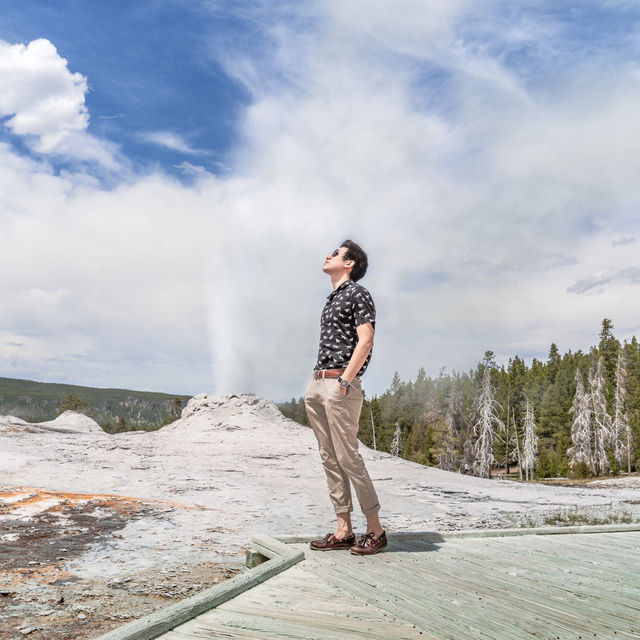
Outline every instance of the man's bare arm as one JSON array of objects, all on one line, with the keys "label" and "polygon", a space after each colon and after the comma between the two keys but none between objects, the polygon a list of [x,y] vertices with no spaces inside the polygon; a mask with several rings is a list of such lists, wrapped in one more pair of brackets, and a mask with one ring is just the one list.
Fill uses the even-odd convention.
[{"label": "man's bare arm", "polygon": [[[358,341],[347,367],[341,377],[350,382],[353,380],[366,360],[374,344],[374,328],[371,322],[366,323],[358,326],[356,329],[358,337]],[[346,389],[343,389],[343,393],[346,394]]]}]

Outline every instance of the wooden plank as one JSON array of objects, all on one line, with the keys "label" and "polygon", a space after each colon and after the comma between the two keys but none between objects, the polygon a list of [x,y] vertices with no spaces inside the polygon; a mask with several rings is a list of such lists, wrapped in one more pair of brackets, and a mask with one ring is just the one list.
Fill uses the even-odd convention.
[{"label": "wooden plank", "polygon": [[[357,570],[345,563],[331,570],[325,567],[318,567],[313,570],[328,581],[338,584],[344,589],[399,617],[404,617],[424,631],[437,629],[439,633],[445,633],[444,637],[457,639],[498,638],[513,640],[513,627],[496,620],[488,622],[486,616],[472,619],[460,616],[474,595],[464,592],[455,592],[450,589],[447,599],[437,599],[438,594],[431,590],[431,584],[427,581],[417,584],[410,584],[405,575],[399,578],[388,575],[384,577],[385,590],[379,589],[375,580],[367,569]],[[534,627],[527,630],[528,635],[522,637],[537,638],[546,637],[537,633]],[[422,594],[422,599],[416,594]]]},{"label": "wooden plank", "polygon": [[[234,629],[226,626],[221,623],[217,625],[210,624],[207,629],[201,628],[193,630],[185,630],[182,626],[177,629],[173,630],[162,636],[163,640],[200,640],[204,639],[209,640],[276,640],[279,638],[270,633],[260,633],[255,630],[241,629],[238,628]],[[284,637],[280,635],[280,640]]]},{"label": "wooden plank", "polygon": [[[620,607],[608,607],[601,594],[587,598],[561,588],[557,585],[540,581],[532,585],[507,575],[501,570],[496,558],[485,558],[485,562],[470,562],[464,558],[460,557],[454,562],[433,560],[421,566],[406,566],[406,571],[421,575],[424,568],[433,570],[430,577],[431,582],[453,583],[468,589],[476,588],[487,597],[496,597],[500,602],[502,593],[506,593],[519,609],[538,612],[541,616],[554,618],[559,624],[563,619],[555,612],[560,611],[567,616],[574,616],[584,624],[601,626],[605,629],[609,628],[633,634],[638,627],[637,620],[637,612],[629,610],[625,613]],[[593,622],[593,613],[594,607],[598,612],[597,624]],[[402,558],[394,559],[396,564],[401,566]],[[509,557],[505,556],[501,561],[508,562]]]},{"label": "wooden plank", "polygon": [[245,551],[245,566],[250,569],[255,567],[267,561],[269,558],[255,549],[247,548]]},{"label": "wooden plank", "polygon": [[[222,623],[229,627],[248,629],[265,633],[270,633],[275,637],[295,638],[301,640],[307,640],[311,638],[315,640],[359,640],[363,638],[370,638],[374,640],[387,640],[391,638],[399,640],[416,640],[421,637],[418,633],[406,634],[407,628],[402,629],[401,625],[389,625],[377,630],[368,620],[350,621],[339,615],[319,617],[292,616],[280,611],[279,615],[269,616],[255,611],[229,610],[218,610],[213,620],[216,625]],[[207,629],[207,618],[198,621]]]},{"label": "wooden plank", "polygon": [[[585,553],[576,542],[571,544],[567,541],[555,539],[550,544],[544,544],[542,539],[513,539],[508,543],[509,553],[513,558],[524,555],[531,558],[535,554],[537,559],[551,564],[555,562],[572,567],[588,567],[591,572],[612,575],[624,576],[627,571],[619,557],[612,552],[595,557],[594,554]],[[440,553],[444,552],[451,553],[462,552],[466,554],[491,554],[499,547],[500,542],[492,540],[490,544],[478,544],[457,546],[448,544],[446,548],[441,548]],[[634,558],[630,563],[638,564],[638,559]]]},{"label": "wooden plank", "polygon": [[[472,621],[474,625],[485,626],[489,632],[500,633],[507,636],[518,628],[530,635],[537,635],[540,615],[523,617],[521,608],[512,602],[506,603],[495,596],[493,590],[486,585],[466,578],[462,579],[449,573],[439,581],[433,577],[427,582],[413,582],[406,574],[401,576],[403,582],[407,584],[407,598],[419,584],[423,593],[431,608],[436,603],[442,609],[447,609],[451,615],[459,615],[462,611],[467,621]],[[545,607],[540,613],[549,617],[549,610]],[[563,624],[565,620],[554,620],[555,623]],[[530,614],[530,606],[524,610]],[[509,598],[514,597],[509,593]]]},{"label": "wooden plank", "polygon": [[[299,551],[288,549],[276,540],[273,545],[264,537],[257,542],[258,550],[266,555],[272,554],[273,558],[254,569],[235,576],[190,598],[186,599],[141,618],[100,636],[98,640],[151,640],[206,611],[219,605],[303,560],[305,555]],[[280,549],[287,551],[286,555],[275,557]]]},{"label": "wooden plank", "polygon": [[[471,566],[470,571],[476,564],[476,570],[482,569],[495,576],[498,571],[502,581],[509,583],[526,585],[525,588],[536,589],[555,598],[561,598],[563,594],[569,600],[595,607],[600,611],[607,611],[616,616],[622,615],[632,620],[637,620],[640,609],[640,603],[638,599],[638,589],[634,600],[623,598],[619,599],[617,604],[612,602],[608,596],[612,593],[605,588],[610,584],[594,583],[594,585],[585,584],[584,579],[571,580],[570,574],[546,574],[526,566],[518,569],[516,576],[506,567],[496,567],[495,560],[466,557],[458,561],[459,567]],[[621,606],[628,610],[626,614],[621,611]],[[554,579],[560,579],[560,583],[549,581]]]},{"label": "wooden plank", "polygon": [[[593,574],[616,575],[622,577],[628,573],[622,558],[618,558],[603,554],[602,555],[586,554],[574,545],[564,546],[556,545],[544,547],[528,545],[526,546],[514,545],[510,551],[514,555],[527,553],[536,555],[540,560],[545,561],[552,565],[556,563],[571,566],[588,568]],[[636,571],[640,570],[640,563],[627,555],[626,560],[631,568]]]},{"label": "wooden plank", "polygon": [[[640,588],[636,586],[640,562],[640,524],[587,527],[550,527],[542,529],[480,530],[444,533],[428,532],[389,535],[390,549],[370,559],[339,552],[324,554],[309,552],[306,561],[251,591],[232,593],[220,607],[166,633],[165,640],[183,640],[199,638],[329,640],[359,638],[414,638],[412,624],[422,630],[421,638],[433,640],[548,640],[551,636],[565,640],[590,637],[630,639],[639,637]],[[302,560],[308,540],[316,537],[292,536],[276,539],[257,535],[251,542],[256,551],[271,559],[249,574],[289,559]],[[152,635],[102,635],[102,640],[145,640],[161,635],[154,631]],[[216,587],[228,585],[242,574]],[[394,618],[383,620],[385,611]]]},{"label": "wooden plank", "polygon": [[[617,532],[609,534],[596,533],[582,534],[573,534],[568,536],[556,535],[552,538],[538,535],[504,537],[509,540],[509,545],[515,547],[529,546],[537,549],[540,545],[575,544],[616,548],[619,542],[621,548],[634,548],[640,544],[640,534],[636,532]],[[481,538],[456,538],[448,539],[436,546],[440,548],[460,549],[473,548],[477,545],[483,549],[486,544],[488,549],[493,545],[501,545],[502,536],[492,536]],[[417,544],[431,544],[418,540],[411,540],[406,543]],[[390,545],[390,549],[394,548]]]},{"label": "wooden plank", "polygon": [[[328,585],[309,572],[300,564],[217,608],[201,615],[176,629],[185,637],[217,638],[222,629],[234,634],[237,630],[254,632],[256,638],[287,638],[325,640],[370,638],[374,640],[387,640],[391,638],[402,640],[440,640],[434,636],[421,633],[403,620],[390,619],[388,614]],[[163,636],[163,640],[172,639],[171,633]]]},{"label": "wooden plank", "polygon": [[[369,606],[365,602],[327,584],[305,568],[304,563],[228,603],[221,608],[202,617],[217,617],[219,613],[230,613],[270,618],[274,623],[280,620],[307,625],[325,634],[333,640],[337,637],[369,637],[384,640],[391,638],[426,638],[404,620],[391,618],[385,611]],[[308,637],[315,637],[313,631],[306,630]]]},{"label": "wooden plank", "polygon": [[424,631],[426,630],[437,635],[440,640],[478,640],[487,639],[498,640],[497,635],[488,635],[462,620],[452,620],[449,615],[443,615],[435,609],[424,610],[418,615],[400,599],[392,595],[379,593],[379,597],[372,597],[369,588],[354,581],[347,576],[319,569],[317,573],[327,581],[340,587],[349,593],[359,597],[365,601],[387,611],[395,616],[403,618]]},{"label": "wooden plank", "polygon": [[[609,592],[617,590],[632,594],[633,600],[629,599],[622,603],[627,611],[626,616],[633,620],[637,619],[638,595],[638,588],[630,590],[622,588],[610,578],[610,570],[604,573],[604,581],[600,581],[591,588],[584,584],[584,580],[588,580],[593,571],[591,566],[586,573],[586,578],[580,577],[581,584],[572,586],[580,592],[581,596],[590,596],[600,598],[601,607],[606,605],[603,601],[603,591],[609,587]],[[526,553],[527,558],[515,564],[513,553],[506,553],[502,558],[502,563],[506,563],[517,569],[520,575],[525,570],[529,576],[533,575],[531,567],[535,566],[540,569],[540,554],[527,549]],[[546,574],[538,571],[538,579],[548,581],[556,576],[566,582],[571,582],[571,575],[558,570],[557,565],[549,565],[550,572]],[[480,550],[474,549],[474,556],[478,562],[489,562],[487,553]],[[570,571],[575,572],[576,560],[567,563]],[[551,559],[557,564],[559,558],[555,557]],[[633,572],[634,580],[632,584],[638,584]],[[465,556],[470,557],[469,549]],[[552,545],[557,546],[555,539]],[[609,593],[606,600],[611,598]],[[464,562],[463,558],[460,563]]]},{"label": "wooden plank", "polygon": [[[435,582],[441,595],[446,592],[448,601],[457,594],[460,608],[454,611],[440,599],[437,603],[430,599],[430,607],[437,606],[443,615],[457,613],[464,607],[466,615],[475,611],[473,621],[475,626],[486,631],[493,631],[504,626],[501,621],[492,620],[492,629],[486,629],[486,615],[492,611],[502,611],[501,619],[506,620],[513,619],[513,627],[518,627],[523,619],[523,611],[530,612],[537,617],[530,623],[539,626],[540,620],[544,620],[567,632],[578,630],[587,633],[596,629],[606,633],[607,627],[593,621],[590,616],[581,615],[560,609],[543,601],[538,601],[527,594],[516,595],[509,593],[510,602],[505,603],[503,599],[503,590],[468,576],[456,575],[454,586],[451,573],[441,579],[431,576],[431,581],[413,584],[405,575],[396,580],[388,571],[385,577],[385,586],[389,587],[395,596],[404,597],[403,607],[416,611],[410,598],[417,588],[431,588]],[[370,571],[359,569],[346,561],[334,569],[366,586]],[[375,598],[375,593],[371,592],[368,597],[373,599],[380,607],[385,605]],[[528,624],[523,630],[529,633],[536,633]],[[478,601],[489,598],[490,605],[488,609],[485,601],[480,605]],[[349,589],[348,582],[343,588]],[[443,572],[448,567],[442,566]]]},{"label": "wooden plank", "polygon": [[270,558],[279,557],[283,557],[293,553],[300,554],[301,552],[304,556],[303,550],[298,548],[292,547],[272,537],[264,535],[257,535],[252,537],[252,545],[261,553]]},{"label": "wooden plank", "polygon": [[[550,602],[542,595],[518,589],[503,589],[498,580],[487,579],[470,572],[454,573],[450,567],[444,566],[440,569],[446,572],[446,576],[439,580],[437,571],[431,578],[431,585],[438,597],[448,599],[463,592],[469,596],[461,606],[469,619],[483,619],[486,615],[490,619],[498,617],[502,621],[511,621],[515,631],[519,627],[531,632],[531,624],[550,630],[560,628],[566,631],[607,631],[611,622],[615,628],[622,628],[620,621],[614,617],[604,621],[599,616],[596,624],[585,607],[570,607],[561,601]],[[636,637],[631,634],[627,637]],[[524,622],[529,623],[523,627]]]},{"label": "wooden plank", "polygon": [[473,537],[472,538],[495,537],[517,537],[531,535],[541,536],[554,535],[568,535],[580,533],[588,534],[597,533],[622,533],[627,532],[640,531],[640,523],[632,524],[598,525],[544,527],[500,529],[472,530],[464,530],[452,532],[448,532],[441,534],[443,538],[449,540],[451,539]]},{"label": "wooden plank", "polygon": [[[516,550],[516,546],[509,542],[509,550],[503,554],[501,563],[506,565],[519,572],[527,571],[527,575],[532,576],[532,567],[537,567],[539,577],[548,581],[555,575],[560,575],[565,582],[570,583],[582,582],[585,592],[594,591],[600,595],[603,589],[609,586],[611,591],[618,593],[633,610],[639,606],[638,593],[638,587],[627,587],[617,580],[628,580],[629,574],[625,571],[611,567],[604,569],[595,565],[590,561],[586,562],[579,555],[571,559],[567,559],[566,555],[545,554],[538,544],[537,550],[532,550],[530,545],[523,544],[523,548]],[[466,559],[476,558],[480,563],[488,557],[493,557],[497,551],[493,540],[490,545],[460,548],[451,556]],[[589,584],[583,583],[595,582],[599,575],[605,580],[597,580],[597,589],[590,589]],[[438,554],[445,553],[450,554],[452,549],[448,548],[445,552],[441,550]],[[631,584],[636,584],[635,572],[631,572],[634,579]],[[557,547],[556,540],[550,543]],[[547,569],[547,573],[543,573],[543,569]]]},{"label": "wooden plank", "polygon": [[[422,634],[405,621],[392,618],[384,611],[373,607],[325,583],[304,568],[304,562],[296,566],[213,610],[202,614],[174,630],[188,637],[215,638],[224,629],[231,633],[238,629],[244,632],[252,629],[259,638],[316,638],[324,640],[370,638],[380,640],[396,639],[411,640],[440,640],[429,634]],[[168,632],[162,640],[170,639],[173,632]]]},{"label": "wooden plank", "polygon": [[[569,540],[573,539],[578,540],[581,546],[589,547],[606,548],[612,547],[618,549],[631,549],[636,550],[640,549],[640,532],[620,532],[613,536],[605,533],[599,534],[577,534],[570,537]],[[565,539],[558,538],[559,543]]]},{"label": "wooden plank", "polygon": [[[518,573],[531,572],[541,579],[548,580],[556,576],[562,579],[566,584],[567,588],[571,587],[589,593],[600,595],[606,590],[613,594],[632,610],[640,610],[639,589],[635,586],[627,586],[620,578],[606,571],[595,568],[592,564],[587,565],[560,556],[548,558],[539,553],[528,550],[518,552],[511,552],[508,558],[509,566]],[[480,561],[488,555],[479,550],[467,550],[466,558]],[[624,575],[624,580],[628,579],[628,575]],[[634,579],[631,585],[637,584]],[[605,583],[599,578],[605,578]]]},{"label": "wooden plank", "polygon": [[[390,542],[409,540],[421,540],[434,542],[466,538],[507,537],[533,535],[556,535],[582,533],[609,533],[635,531],[640,531],[640,522],[631,524],[601,525],[566,526],[524,528],[486,529],[472,529],[455,531],[387,532],[387,536]],[[276,536],[277,540],[287,544],[294,544],[307,543],[319,537],[317,533],[312,534],[281,536]]]},{"label": "wooden plank", "polygon": [[[630,552],[629,548],[619,544],[618,538],[623,538],[629,534],[615,534],[615,539],[604,540],[598,536],[577,536],[570,539],[562,538],[554,539],[553,544],[545,547],[540,547],[539,541],[535,541],[535,548],[543,548],[558,553],[562,550],[567,550],[578,549],[581,556],[592,558],[599,562],[603,560],[620,563],[624,556],[624,565],[632,565],[640,570],[640,555]],[[594,537],[593,541],[588,539]]]}]

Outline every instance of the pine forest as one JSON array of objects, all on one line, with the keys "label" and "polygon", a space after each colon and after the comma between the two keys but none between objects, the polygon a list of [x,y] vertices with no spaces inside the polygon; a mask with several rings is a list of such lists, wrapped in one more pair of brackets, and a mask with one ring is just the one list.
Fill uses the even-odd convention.
[{"label": "pine forest", "polygon": [[[635,337],[622,343],[614,336],[612,320],[603,319],[598,344],[585,353],[568,351],[563,356],[552,342],[546,362],[534,359],[529,367],[519,355],[511,358],[506,366],[496,366],[494,352],[488,350],[475,369],[465,373],[442,374],[430,379],[421,368],[415,380],[404,382],[396,372],[390,387],[381,395],[365,399],[360,418],[359,438],[367,446],[423,464],[488,478],[504,474],[524,480],[565,477],[581,478],[632,473],[640,461],[640,345]],[[301,397],[279,405],[284,414],[302,424],[308,424]]]}]

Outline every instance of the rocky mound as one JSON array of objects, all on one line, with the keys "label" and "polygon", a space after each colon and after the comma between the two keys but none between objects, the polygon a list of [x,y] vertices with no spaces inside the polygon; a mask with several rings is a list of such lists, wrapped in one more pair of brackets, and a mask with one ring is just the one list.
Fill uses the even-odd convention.
[{"label": "rocky mound", "polygon": [[14,416],[0,416],[0,432],[17,432],[26,431],[35,433],[39,432],[52,431],[64,433],[85,433],[104,434],[103,430],[98,423],[84,414],[72,411],[67,411],[53,420],[40,423],[30,423]]},{"label": "rocky mound", "polygon": [[0,416],[0,425],[10,425],[23,426],[28,424],[26,421],[17,417],[9,415]]},{"label": "rocky mound", "polygon": [[40,423],[36,426],[51,430],[53,429],[68,432],[93,433],[105,433],[99,424],[89,417],[82,413],[73,411],[66,411],[51,421]]},{"label": "rocky mound", "polygon": [[291,420],[285,418],[275,404],[259,396],[251,394],[227,394],[216,397],[204,393],[194,396],[183,410],[180,419],[160,430],[166,433],[172,432],[187,431],[191,433],[214,430],[254,429],[267,423],[271,425],[284,423],[293,424]]},{"label": "rocky mound", "polygon": [[25,420],[9,415],[0,416],[0,433],[12,433],[24,431],[27,427],[31,426]]}]

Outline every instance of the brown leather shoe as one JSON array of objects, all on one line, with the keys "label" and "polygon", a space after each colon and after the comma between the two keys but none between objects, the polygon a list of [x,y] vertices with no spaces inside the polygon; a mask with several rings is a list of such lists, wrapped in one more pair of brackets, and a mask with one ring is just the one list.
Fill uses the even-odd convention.
[{"label": "brown leather shoe", "polygon": [[376,553],[387,547],[388,542],[387,541],[386,532],[383,532],[378,539],[374,539],[375,533],[370,533],[364,534],[355,545],[352,546],[350,550],[352,554],[361,555],[371,555]]},{"label": "brown leather shoe", "polygon": [[310,548],[313,550],[319,550],[350,549],[355,543],[355,535],[353,533],[345,538],[336,538],[332,533],[328,533],[324,538],[310,542]]}]

